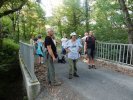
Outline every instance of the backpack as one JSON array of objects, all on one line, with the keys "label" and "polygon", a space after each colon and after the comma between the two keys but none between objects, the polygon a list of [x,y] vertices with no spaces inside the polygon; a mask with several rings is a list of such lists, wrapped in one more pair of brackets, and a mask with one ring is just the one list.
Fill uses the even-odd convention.
[{"label": "backpack", "polygon": [[35,46],[37,51],[41,53],[43,53],[44,49],[43,51],[43,43],[39,42],[37,42]]}]

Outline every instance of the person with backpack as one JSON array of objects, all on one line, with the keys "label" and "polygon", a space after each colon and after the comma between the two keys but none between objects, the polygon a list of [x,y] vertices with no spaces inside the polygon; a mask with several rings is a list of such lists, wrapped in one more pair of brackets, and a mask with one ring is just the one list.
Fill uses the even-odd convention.
[{"label": "person with backpack", "polygon": [[79,75],[77,73],[77,65],[76,67],[77,63],[77,62],[80,57],[79,51],[80,52],[82,47],[81,43],[78,42],[76,38],[76,33],[74,32],[70,34],[71,38],[70,41],[69,39],[65,46],[65,48],[68,54],[68,58],[69,68],[69,79],[72,79],[74,75],[74,77],[79,77]]},{"label": "person with backpack", "polygon": [[87,56],[87,60],[88,66],[89,69],[93,68],[96,69],[94,62],[95,48],[95,42],[96,38],[94,36],[92,31],[90,31],[89,34],[90,35],[86,38],[85,43],[85,51],[84,51]]},{"label": "person with backpack", "polygon": [[43,64],[43,54],[44,56],[43,51],[43,47],[44,49],[42,37],[40,34],[38,37],[38,39],[35,45],[36,51],[37,56],[38,54],[38,64]]}]

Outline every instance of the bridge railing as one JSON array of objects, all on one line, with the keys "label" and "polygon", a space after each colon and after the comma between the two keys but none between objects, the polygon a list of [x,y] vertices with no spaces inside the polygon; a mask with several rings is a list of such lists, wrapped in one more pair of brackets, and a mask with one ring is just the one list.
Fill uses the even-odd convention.
[{"label": "bridge railing", "polygon": [[125,64],[133,67],[133,44],[126,44],[116,43],[112,43],[98,42],[97,40],[96,47],[96,54],[97,58],[111,61],[116,62],[121,64]]},{"label": "bridge railing", "polygon": [[20,55],[22,59],[22,61],[23,61],[28,72],[31,78],[32,83],[33,82],[36,82],[37,80],[34,69],[34,49],[32,48],[35,48],[31,45],[23,42],[20,42]]}]

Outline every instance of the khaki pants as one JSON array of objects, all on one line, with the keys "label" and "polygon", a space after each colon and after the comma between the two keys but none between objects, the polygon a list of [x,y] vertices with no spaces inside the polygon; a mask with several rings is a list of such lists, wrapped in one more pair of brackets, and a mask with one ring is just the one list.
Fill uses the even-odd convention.
[{"label": "khaki pants", "polygon": [[74,75],[72,74],[77,73],[77,67],[76,66],[78,59],[74,60],[72,59],[68,59],[69,67],[69,75]]},{"label": "khaki pants", "polygon": [[46,63],[48,68],[47,71],[47,76],[48,82],[54,83],[55,81],[55,70],[53,60],[51,56],[49,54],[47,57]]}]

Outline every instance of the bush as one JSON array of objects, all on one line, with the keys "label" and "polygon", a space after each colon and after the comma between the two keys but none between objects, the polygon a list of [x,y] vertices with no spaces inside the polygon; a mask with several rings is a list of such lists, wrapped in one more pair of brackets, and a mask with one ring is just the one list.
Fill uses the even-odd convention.
[{"label": "bush", "polygon": [[[19,98],[19,100],[21,100],[20,98],[23,98],[23,90],[22,79],[21,70],[19,64],[18,56],[19,46],[18,44],[13,41],[15,40],[5,38],[4,40],[3,38],[3,42],[2,49],[0,49],[0,80],[1,78],[0,87],[0,99],[3,100],[17,100]],[[17,99],[15,99],[16,97]]]},{"label": "bush", "polygon": [[3,45],[1,50],[0,48],[0,70],[3,70],[1,69],[6,70],[8,69],[7,66],[9,65],[18,63],[18,57],[19,45],[14,42],[13,40],[5,38],[4,40],[3,38]]}]

